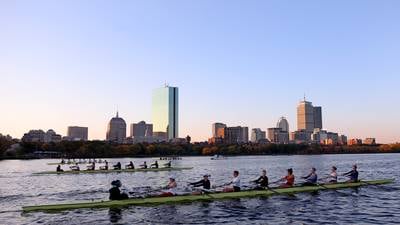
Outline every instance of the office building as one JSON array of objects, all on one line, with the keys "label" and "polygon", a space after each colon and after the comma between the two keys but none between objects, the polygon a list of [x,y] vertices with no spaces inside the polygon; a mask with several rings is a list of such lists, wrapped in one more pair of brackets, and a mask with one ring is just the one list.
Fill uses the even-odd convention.
[{"label": "office building", "polygon": [[251,135],[251,142],[256,143],[258,143],[263,140],[266,139],[266,132],[261,130],[260,128],[254,128],[253,130],[252,128]]},{"label": "office building", "polygon": [[321,129],[323,128],[322,123],[322,107],[318,106],[317,107],[313,107],[314,126],[314,130],[316,128]]},{"label": "office building", "polygon": [[224,137],[225,127],[226,129],[226,124],[220,123],[216,123],[212,124],[212,137],[215,138],[222,138]]},{"label": "office building", "polygon": [[244,127],[238,126],[236,127],[226,127],[225,129],[224,138],[224,142],[227,143],[231,144],[238,143],[247,143],[249,139],[248,136],[248,127]]},{"label": "office building", "polygon": [[55,142],[59,142],[62,140],[62,136],[56,133],[54,130],[51,129],[46,132],[45,132],[42,130],[31,130],[23,135],[22,140],[24,142],[41,142],[46,143]]},{"label": "office building", "polygon": [[360,139],[355,138],[348,140],[347,144],[350,146],[355,145],[362,145],[362,140]]},{"label": "office building", "polygon": [[66,140],[75,141],[87,141],[88,139],[88,127],[70,126],[67,129],[67,137],[65,137]]},{"label": "office building", "polygon": [[364,145],[376,145],[376,139],[374,138],[366,138],[363,142]]},{"label": "office building", "polygon": [[179,125],[178,120],[179,119],[178,112],[178,89],[179,88],[175,87],[166,86],[161,88],[156,89],[153,91],[152,114],[153,130],[156,132],[167,132],[167,139],[174,139],[179,137],[178,128]]},{"label": "office building", "polygon": [[299,130],[290,133],[290,138],[291,142],[299,144],[302,143],[306,143],[310,142],[311,138],[311,134],[308,131],[304,130]]},{"label": "office building", "polygon": [[311,139],[313,143],[321,144],[325,144],[325,142],[328,138],[328,132],[324,130],[318,129],[320,128],[315,128],[313,134],[311,135]]},{"label": "office building", "polygon": [[268,128],[268,138],[271,143],[281,144],[285,144],[289,143],[289,133],[284,131],[281,130],[283,129],[276,127],[278,128]]},{"label": "office building", "polygon": [[141,121],[138,123],[134,123],[130,125],[130,137],[138,137],[136,138],[143,137],[152,137],[153,135],[153,125],[151,124],[146,124],[146,122],[145,121]]},{"label": "office building", "polygon": [[343,145],[347,145],[348,139],[347,141],[347,136],[343,135],[340,135],[339,138],[338,144]]},{"label": "office building", "polygon": [[106,140],[111,142],[120,143],[124,143],[124,142],[126,138],[126,124],[124,120],[125,119],[120,118],[118,112],[117,112],[115,117],[112,118],[109,123],[106,135]]},{"label": "office building", "polygon": [[305,100],[300,102],[297,108],[297,125],[298,130],[304,130],[309,133],[313,133],[314,127],[314,108],[311,102],[305,101]]},{"label": "office building", "polygon": [[281,117],[277,123],[277,128],[281,128],[281,131],[285,132],[289,132],[289,124],[286,118],[285,117]]}]

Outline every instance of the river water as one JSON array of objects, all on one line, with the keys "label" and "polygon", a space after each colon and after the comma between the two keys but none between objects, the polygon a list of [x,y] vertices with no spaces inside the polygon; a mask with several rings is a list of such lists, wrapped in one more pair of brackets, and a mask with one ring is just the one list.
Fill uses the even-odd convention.
[{"label": "river water", "polygon": [[[195,167],[191,170],[168,172],[123,173],[70,175],[47,175],[33,176],[32,173],[53,170],[56,166],[48,166],[48,162],[57,162],[57,160],[8,160],[0,161],[0,224],[192,224],[353,224],[400,224],[400,184],[398,180],[389,185],[364,187],[356,189],[347,189],[323,191],[316,193],[302,193],[291,196],[274,196],[266,198],[256,198],[207,202],[198,202],[187,204],[164,205],[149,207],[137,207],[133,206],[120,209],[83,209],[54,213],[21,213],[21,206],[28,205],[55,203],[76,202],[107,199],[111,181],[115,179],[122,180],[124,190],[131,191],[138,187],[150,186],[159,187],[166,184],[169,176],[175,176],[180,189],[184,190],[188,181],[196,181],[203,174],[211,174],[212,184],[223,184],[231,178],[233,170],[240,170],[242,183],[246,185],[251,180],[257,178],[261,169],[267,169],[270,181],[274,181],[284,175],[287,168],[292,167],[297,177],[306,175],[312,166],[316,168],[320,176],[327,174],[332,165],[337,166],[340,173],[349,171],[353,163],[358,163],[361,179],[374,179],[395,178],[400,176],[400,154],[359,154],[357,155],[322,155],[300,156],[259,156],[231,157],[225,160],[214,161],[207,157],[185,157],[181,160],[173,162],[173,166],[184,167]],[[137,165],[145,160],[149,163],[155,159],[122,158],[124,159],[111,159],[107,161],[127,163],[131,160]]]}]

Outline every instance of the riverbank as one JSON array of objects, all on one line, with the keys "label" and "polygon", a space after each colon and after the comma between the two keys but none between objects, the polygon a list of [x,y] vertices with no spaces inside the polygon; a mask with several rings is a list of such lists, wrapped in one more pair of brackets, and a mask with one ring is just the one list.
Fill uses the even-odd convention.
[{"label": "riverbank", "polygon": [[250,144],[220,145],[210,145],[206,143],[184,144],[158,143],[122,144],[113,144],[101,141],[89,141],[85,142],[70,142],[48,143],[21,143],[17,151],[12,155],[6,155],[0,159],[27,159],[50,158],[109,158],[132,157],[156,157],[187,156],[211,156],[216,154],[230,156],[261,155],[309,155],[332,154],[355,154],[396,153],[400,153],[400,144],[378,145],[355,145],[349,146],[345,145],[291,144]]}]

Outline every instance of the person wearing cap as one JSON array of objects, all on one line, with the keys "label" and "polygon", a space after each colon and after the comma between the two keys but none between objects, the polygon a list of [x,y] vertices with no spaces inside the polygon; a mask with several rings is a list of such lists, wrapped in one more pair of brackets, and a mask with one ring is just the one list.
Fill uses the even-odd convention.
[{"label": "person wearing cap", "polygon": [[190,183],[188,183],[194,187],[201,187],[206,190],[209,190],[211,188],[211,184],[209,179],[209,175],[207,174],[206,173],[203,177],[203,179],[197,182]]},{"label": "person wearing cap", "polygon": [[161,195],[158,196],[161,197],[170,197],[176,195],[176,191],[177,185],[176,181],[174,177],[170,177],[169,179],[169,183],[168,184],[165,188],[166,189],[168,189],[164,191],[163,190]]},{"label": "person wearing cap", "polygon": [[264,170],[266,169],[262,170],[262,174],[261,175],[258,179],[253,181],[253,182],[257,184],[256,190],[257,189],[263,189],[268,188],[268,184],[269,184],[268,178],[266,174],[266,170]]},{"label": "person wearing cap", "polygon": [[358,182],[358,174],[359,176],[357,169],[357,165],[355,165],[357,164],[353,165],[352,170],[348,172],[343,174],[343,176],[345,176],[349,177],[349,180],[346,182]]},{"label": "person wearing cap", "polygon": [[127,194],[125,193],[121,193],[120,188],[122,185],[121,181],[119,180],[115,180],[111,182],[112,187],[113,188],[109,189],[110,196],[109,194],[109,199],[112,200],[122,200],[127,199],[129,198]]},{"label": "person wearing cap", "polygon": [[239,192],[241,190],[240,183],[239,171],[234,171],[233,173],[233,177],[232,181],[226,184],[227,185],[223,190],[223,192]]},{"label": "person wearing cap", "polygon": [[318,178],[316,171],[316,168],[313,167],[311,170],[311,171],[307,176],[301,177],[306,180],[305,181],[302,185],[305,186],[312,186],[317,184]]},{"label": "person wearing cap", "polygon": [[286,176],[281,179],[281,181],[286,181],[285,183],[280,185],[281,188],[288,188],[293,187],[295,181],[295,177],[293,173],[293,169],[291,168],[290,168],[287,170],[288,174]]}]

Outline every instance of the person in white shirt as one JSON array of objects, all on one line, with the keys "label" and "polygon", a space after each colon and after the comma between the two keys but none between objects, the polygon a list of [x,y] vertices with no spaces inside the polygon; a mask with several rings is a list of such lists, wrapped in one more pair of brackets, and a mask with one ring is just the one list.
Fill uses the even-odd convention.
[{"label": "person in white shirt", "polygon": [[168,189],[164,191],[163,190],[161,195],[158,196],[161,197],[170,197],[176,195],[176,191],[177,185],[176,181],[174,177],[170,177],[169,179],[169,183],[168,184],[165,188],[166,189]]},{"label": "person in white shirt", "polygon": [[331,172],[328,178],[328,182],[331,183],[337,183],[337,168],[334,166],[332,166]]},{"label": "person in white shirt", "polygon": [[233,173],[233,177],[232,181],[226,184],[227,185],[223,190],[223,192],[239,192],[241,190],[240,185],[241,187],[240,182],[239,171],[234,171]]}]

